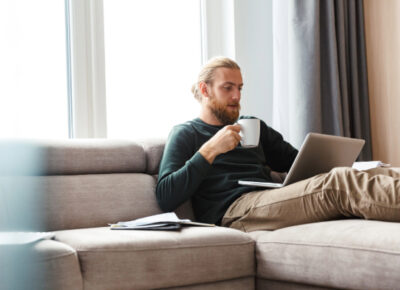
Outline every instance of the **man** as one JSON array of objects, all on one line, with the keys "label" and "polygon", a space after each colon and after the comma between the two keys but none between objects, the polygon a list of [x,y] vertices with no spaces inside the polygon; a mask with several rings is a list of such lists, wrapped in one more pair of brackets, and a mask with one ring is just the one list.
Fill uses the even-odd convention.
[{"label": "man", "polygon": [[260,141],[258,147],[249,149],[240,146],[240,125],[235,124],[239,116],[241,93],[243,82],[239,66],[232,60],[225,58],[215,58],[206,64],[200,72],[198,81],[192,88],[194,95],[201,105],[200,116],[194,120],[175,126],[169,136],[161,162],[156,192],[158,203],[163,211],[172,211],[191,198],[196,220],[237,228],[244,231],[271,230],[293,225],[326,220],[347,216],[354,216],[371,219],[381,219],[392,221],[400,221],[400,174],[392,170],[380,169],[369,172],[361,172],[348,168],[337,168],[328,173],[316,176],[279,189],[271,190],[256,190],[256,188],[238,185],[238,179],[257,178],[271,181],[274,174],[288,172],[297,154],[297,150],[283,140],[281,135],[261,121]]}]

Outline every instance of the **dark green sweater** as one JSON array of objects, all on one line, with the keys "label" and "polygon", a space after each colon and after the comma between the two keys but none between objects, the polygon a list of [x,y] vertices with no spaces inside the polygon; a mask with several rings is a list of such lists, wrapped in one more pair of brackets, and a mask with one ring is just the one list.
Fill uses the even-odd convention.
[{"label": "dark green sweater", "polygon": [[257,188],[238,185],[238,180],[252,180],[271,181],[270,168],[275,171],[284,172],[289,170],[297,154],[297,150],[288,143],[284,141],[281,135],[261,121],[260,143],[258,147],[249,149],[238,146],[233,150],[217,156],[212,164],[208,163],[198,151],[200,147],[220,130],[224,126],[214,126],[206,124],[201,119],[197,118],[182,124],[175,126],[169,135],[161,162],[156,192],[157,200],[162,210],[167,211],[172,211],[187,200],[191,199],[196,219],[201,222],[219,224],[225,212],[231,204],[244,193],[255,190]]}]

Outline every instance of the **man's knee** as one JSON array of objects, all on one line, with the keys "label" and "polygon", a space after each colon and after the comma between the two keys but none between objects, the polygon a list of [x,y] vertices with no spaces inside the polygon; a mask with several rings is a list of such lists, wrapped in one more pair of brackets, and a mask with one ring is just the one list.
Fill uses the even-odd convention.
[{"label": "man's knee", "polygon": [[351,181],[357,179],[358,174],[356,173],[360,172],[350,167],[335,167],[325,175],[324,182],[324,186],[325,188],[330,187],[338,189],[339,188],[345,187],[346,184]]}]

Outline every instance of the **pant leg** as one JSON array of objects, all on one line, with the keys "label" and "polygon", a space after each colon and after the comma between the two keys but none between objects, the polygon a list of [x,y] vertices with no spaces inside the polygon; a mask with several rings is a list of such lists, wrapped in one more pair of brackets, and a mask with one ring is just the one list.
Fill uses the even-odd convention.
[{"label": "pant leg", "polygon": [[243,195],[231,205],[225,214],[221,224],[248,232],[258,230],[273,230],[289,226],[313,222],[323,221],[346,217],[357,217],[369,219],[392,221],[400,221],[400,174],[395,172],[379,171],[367,172],[359,171],[349,168],[336,168],[328,173],[316,176],[279,189],[258,191],[253,192]]},{"label": "pant leg", "polygon": [[372,176],[373,175],[385,175],[390,176],[394,178],[400,178],[400,168],[379,167],[378,167],[377,168],[373,168],[365,171],[366,172]]}]

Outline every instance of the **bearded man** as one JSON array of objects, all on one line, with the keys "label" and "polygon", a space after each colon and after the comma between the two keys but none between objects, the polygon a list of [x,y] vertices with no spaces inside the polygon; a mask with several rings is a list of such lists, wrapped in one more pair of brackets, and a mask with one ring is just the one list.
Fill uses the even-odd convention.
[{"label": "bearded man", "polygon": [[[239,119],[241,93],[243,82],[240,68],[234,61],[227,58],[214,58],[202,68],[198,80],[191,90],[200,103],[201,109],[199,117],[174,127],[168,138],[160,166],[156,195],[160,208],[165,211],[172,211],[191,198],[196,220],[202,222],[237,228],[244,231],[271,230],[298,224],[332,219],[347,216],[388,220],[400,220],[400,173],[386,169],[378,169],[368,172],[361,172],[348,168],[337,168],[328,173],[315,176],[279,189],[269,190],[257,190],[253,187],[238,185],[238,179],[257,179],[276,182],[277,173],[283,173],[289,170],[298,152],[295,148],[283,139],[282,135],[261,121],[259,146],[252,148],[240,147],[240,125],[234,123]],[[381,200],[386,200],[388,204],[383,204]]]}]

